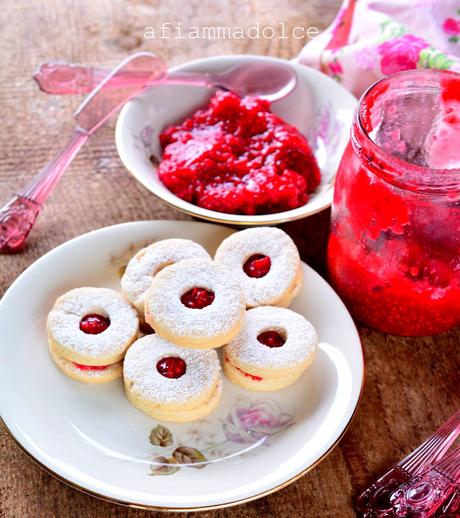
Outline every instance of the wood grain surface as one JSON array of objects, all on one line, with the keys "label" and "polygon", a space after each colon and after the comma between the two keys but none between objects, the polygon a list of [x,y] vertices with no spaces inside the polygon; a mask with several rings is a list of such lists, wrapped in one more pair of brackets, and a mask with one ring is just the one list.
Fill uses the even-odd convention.
[{"label": "wood grain surface", "polygon": [[[257,22],[262,26],[284,22],[289,29],[295,26],[325,28],[333,18],[339,6],[338,0],[58,0],[2,0],[0,5],[2,66],[0,76],[2,123],[0,131],[0,202],[4,202],[50,159],[72,127],[71,114],[80,99],[48,96],[39,92],[31,77],[39,62],[52,59],[104,65],[115,64],[130,52],[141,49],[157,51],[173,65],[193,58],[230,53],[258,53],[288,58],[294,56],[306,42],[298,39],[193,40],[173,39],[144,40],[144,27],[159,27],[162,22],[181,23],[183,27],[222,25],[247,27]],[[351,498],[378,474],[417,445],[460,406],[460,388],[459,330],[433,338],[405,339],[385,335],[360,327],[367,365],[364,395],[356,417],[341,443],[318,467],[295,483],[272,495],[245,505],[201,514],[203,518],[266,517],[346,518],[355,516]],[[144,219],[177,219],[185,217],[148,194],[125,171],[116,153],[113,122],[98,132],[71,166],[48,203],[30,237],[28,249],[17,256],[0,256],[0,288],[2,293],[25,268],[50,249],[75,236],[96,228],[120,222]],[[59,517],[99,518],[147,516],[147,512],[116,506],[78,492],[45,473],[23,454],[3,429],[0,433],[0,516],[7,518],[30,517]],[[287,229],[297,236],[303,258],[324,274],[324,254],[329,218],[327,211],[308,220],[289,225]]]}]

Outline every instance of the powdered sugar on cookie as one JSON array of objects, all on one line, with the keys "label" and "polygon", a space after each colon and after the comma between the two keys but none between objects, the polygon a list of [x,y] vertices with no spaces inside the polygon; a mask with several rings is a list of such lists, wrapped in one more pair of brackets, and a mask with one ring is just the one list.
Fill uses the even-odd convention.
[{"label": "powdered sugar on cookie", "polygon": [[166,239],[152,244],[138,252],[129,262],[121,281],[122,292],[130,303],[134,305],[139,312],[143,313],[145,294],[150,287],[154,276],[165,267],[180,261],[194,258],[211,260],[211,258],[205,249],[199,244],[187,239]]},{"label": "powdered sugar on cookie", "polygon": [[[312,324],[301,315],[288,309],[268,306],[263,306],[246,311],[246,322],[238,336],[225,347],[225,351],[232,357],[237,359],[243,364],[272,369],[294,367],[298,364],[302,364],[310,355],[314,353],[317,345],[317,334]],[[261,333],[274,330],[278,332],[286,340],[281,347],[269,347],[260,342],[257,338]]]},{"label": "powdered sugar on cookie", "polygon": [[[94,359],[110,356],[116,356],[122,353],[137,335],[139,323],[136,312],[122,297],[118,292],[105,288],[84,287],[71,290],[58,298],[52,310],[48,316],[47,326],[50,337],[62,347],[81,356],[86,356]],[[110,326],[100,334],[86,334],[80,328],[80,322],[83,317],[90,314],[99,314],[110,318]]]},{"label": "powdered sugar on cookie", "polygon": [[[225,268],[228,272],[241,287],[245,296],[246,304],[250,307],[261,305],[276,304],[291,289],[297,288],[295,282],[299,282],[300,260],[298,250],[291,238],[282,230],[272,227],[257,227],[238,232],[225,239],[216,251],[215,258],[216,263]],[[252,256],[259,254],[268,257],[271,263],[268,272],[260,278],[248,276],[243,268],[246,261]]]},{"label": "powdered sugar on cookie", "polygon": [[[157,335],[148,335],[137,340],[128,351],[125,358],[123,374],[126,382],[133,384],[132,390],[143,398],[160,403],[171,403],[186,404],[194,400],[217,384],[219,379],[220,365],[217,354],[214,350],[207,350],[201,351],[181,348],[163,339]],[[161,359],[172,356],[181,358],[186,364],[185,374],[178,378],[168,378],[160,374],[157,368],[157,364]]]},{"label": "powdered sugar on cookie", "polygon": [[[180,262],[164,269],[155,277],[151,288],[146,296],[146,317],[149,322],[149,314],[165,328],[178,337],[188,337],[205,340],[230,332],[241,320],[244,314],[244,305],[242,293],[239,285],[226,271],[214,263],[203,260],[194,260]],[[215,295],[212,303],[201,309],[195,309],[188,307],[181,302],[181,296],[190,290],[197,287],[211,291]]]}]

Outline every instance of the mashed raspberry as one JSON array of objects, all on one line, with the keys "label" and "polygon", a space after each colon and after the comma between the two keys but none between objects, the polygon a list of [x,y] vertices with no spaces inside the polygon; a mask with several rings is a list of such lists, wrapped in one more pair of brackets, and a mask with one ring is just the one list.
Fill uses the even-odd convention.
[{"label": "mashed raspberry", "polygon": [[293,127],[271,112],[269,102],[253,97],[240,98],[231,92],[217,92],[208,107],[197,112],[181,124],[167,128],[159,137],[163,150],[163,159],[159,166],[158,173],[161,180],[174,194],[187,201],[208,209],[221,212],[252,215],[273,213],[294,209],[307,203],[309,193],[315,190],[320,182],[320,171],[307,140]]}]

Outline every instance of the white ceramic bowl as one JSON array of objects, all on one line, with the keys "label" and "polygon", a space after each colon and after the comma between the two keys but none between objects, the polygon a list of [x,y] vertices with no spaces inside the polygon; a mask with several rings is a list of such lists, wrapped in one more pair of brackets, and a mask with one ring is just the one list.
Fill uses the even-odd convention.
[{"label": "white ceramic bowl", "polygon": [[292,124],[309,139],[322,172],[322,183],[304,206],[280,213],[254,216],[228,214],[202,208],[181,199],[166,188],[159,179],[155,168],[150,161],[150,155],[161,156],[161,148],[158,137],[163,129],[188,117],[197,109],[204,106],[213,94],[213,90],[203,87],[172,85],[155,85],[125,105],[119,116],[116,129],[116,145],[121,159],[128,170],[144,187],[170,205],[193,216],[216,222],[238,225],[259,225],[276,224],[302,218],[318,212],[329,206],[332,202],[334,178],[344,149],[348,141],[353,112],[357,102],[351,94],[335,81],[320,72],[302,65],[276,58],[260,56],[243,56],[235,55],[208,58],[195,61],[176,67],[171,71],[216,72],[224,70],[242,61],[252,60],[287,63],[294,68],[298,76],[298,85],[288,97],[272,104],[273,112]]}]

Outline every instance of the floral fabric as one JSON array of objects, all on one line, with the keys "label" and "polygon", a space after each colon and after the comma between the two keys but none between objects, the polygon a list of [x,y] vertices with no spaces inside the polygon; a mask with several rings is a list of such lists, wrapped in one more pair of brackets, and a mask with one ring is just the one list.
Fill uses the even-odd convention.
[{"label": "floral fabric", "polygon": [[419,68],[447,69],[460,72],[460,0],[346,0],[331,26],[304,47],[297,58],[302,63],[317,68],[334,78],[359,97],[372,83],[386,75],[405,70]]}]

